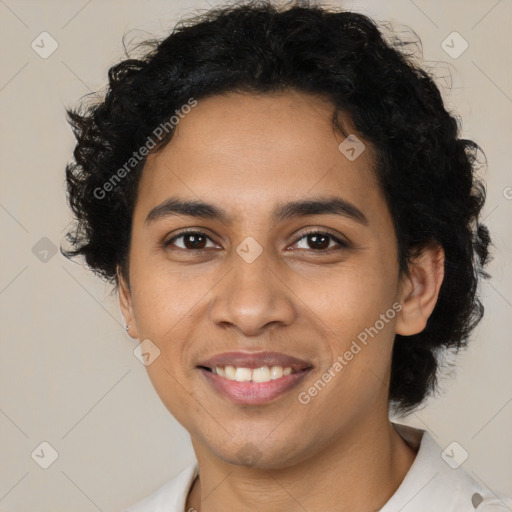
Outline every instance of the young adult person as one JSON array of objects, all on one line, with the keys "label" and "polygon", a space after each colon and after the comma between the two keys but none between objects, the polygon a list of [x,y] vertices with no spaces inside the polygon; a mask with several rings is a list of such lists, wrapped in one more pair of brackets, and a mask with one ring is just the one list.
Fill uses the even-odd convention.
[{"label": "young adult person", "polygon": [[168,483],[128,510],[133,512],[308,511],[455,512],[511,510],[511,500],[495,494],[443,459],[442,450],[427,432],[390,421],[389,412],[410,413],[435,389],[438,360],[443,350],[461,349],[484,312],[476,291],[488,256],[489,232],[478,220],[486,190],[475,174],[476,143],[460,138],[456,118],[447,112],[433,79],[398,47],[388,42],[374,22],[364,15],[297,2],[284,6],[264,1],[221,6],[182,24],[138,59],[124,60],[111,68],[106,98],[83,111],[68,111],[79,143],[67,172],[69,200],[79,224],[68,236],[75,248],[67,256],[83,255],[90,268],[116,285],[128,333],[143,343],[149,377],[166,408],[189,431],[197,461]]}]

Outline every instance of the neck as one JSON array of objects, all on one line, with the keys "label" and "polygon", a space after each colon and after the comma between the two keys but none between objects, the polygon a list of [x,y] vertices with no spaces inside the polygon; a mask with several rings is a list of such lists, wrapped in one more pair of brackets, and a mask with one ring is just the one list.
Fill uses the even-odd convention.
[{"label": "neck", "polygon": [[375,424],[363,425],[359,424],[349,432],[344,432],[325,449],[293,466],[268,470],[255,467],[238,466],[221,461],[193,440],[199,466],[199,475],[192,487],[188,497],[186,511],[209,512],[232,509],[245,512],[295,510],[306,510],[310,512],[330,511],[343,512],[353,511],[368,512],[381,509],[398,488],[413,462],[416,454],[404,441],[387,420],[377,428]]}]

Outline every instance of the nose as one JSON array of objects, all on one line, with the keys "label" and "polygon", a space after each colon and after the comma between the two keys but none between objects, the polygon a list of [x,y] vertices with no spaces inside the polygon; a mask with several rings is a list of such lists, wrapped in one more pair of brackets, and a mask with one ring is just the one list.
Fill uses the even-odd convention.
[{"label": "nose", "polygon": [[285,282],[277,265],[273,264],[264,251],[257,259],[251,262],[245,260],[237,254],[233,255],[233,263],[231,269],[214,289],[214,293],[209,311],[212,322],[224,328],[229,327],[237,330],[245,336],[258,336],[271,327],[289,325],[295,320],[296,310],[293,303],[293,293]]}]

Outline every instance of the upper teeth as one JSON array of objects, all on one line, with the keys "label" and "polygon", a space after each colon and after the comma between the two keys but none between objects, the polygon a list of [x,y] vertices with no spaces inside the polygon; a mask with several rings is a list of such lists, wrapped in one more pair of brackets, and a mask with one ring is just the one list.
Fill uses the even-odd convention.
[{"label": "upper teeth", "polygon": [[284,375],[288,375],[292,373],[292,367],[271,366],[273,367],[264,366],[253,369],[241,367],[235,367],[231,365],[228,365],[224,367],[218,366],[212,369],[212,371],[222,377],[240,382],[252,381],[255,382],[266,382],[280,378]]}]

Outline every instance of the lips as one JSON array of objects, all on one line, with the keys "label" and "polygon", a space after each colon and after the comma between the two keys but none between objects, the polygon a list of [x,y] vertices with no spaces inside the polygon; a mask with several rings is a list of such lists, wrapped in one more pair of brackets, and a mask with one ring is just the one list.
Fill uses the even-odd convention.
[{"label": "lips", "polygon": [[306,361],[286,354],[275,352],[238,352],[228,352],[216,355],[204,361],[200,362],[197,366],[211,370],[217,366],[222,367],[230,365],[236,367],[240,367],[252,369],[259,368],[263,366],[280,366],[284,368],[289,367],[295,372],[313,368],[312,364]]},{"label": "lips", "polygon": [[[261,405],[272,402],[298,386],[314,366],[310,363],[295,357],[275,352],[229,352],[214,356],[200,363],[197,367],[202,376],[215,392],[226,398],[232,403],[240,405]],[[272,368],[273,377],[269,381],[267,376],[259,382],[255,382],[254,372],[268,371]],[[225,373],[229,368],[232,372],[236,369],[237,376],[244,378],[232,380]],[[238,375],[239,371],[244,375]],[[252,369],[252,380],[250,375]]]}]

